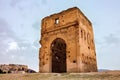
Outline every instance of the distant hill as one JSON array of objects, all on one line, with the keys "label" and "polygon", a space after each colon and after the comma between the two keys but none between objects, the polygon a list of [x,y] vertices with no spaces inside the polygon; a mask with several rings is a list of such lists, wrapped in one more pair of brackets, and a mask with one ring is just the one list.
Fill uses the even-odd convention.
[{"label": "distant hill", "polygon": [[112,70],[106,69],[98,69],[98,72],[106,71],[110,71]]}]

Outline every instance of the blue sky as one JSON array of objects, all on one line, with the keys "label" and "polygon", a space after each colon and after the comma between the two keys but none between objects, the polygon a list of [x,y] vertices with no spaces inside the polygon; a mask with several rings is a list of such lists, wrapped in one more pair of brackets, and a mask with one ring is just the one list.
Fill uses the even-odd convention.
[{"label": "blue sky", "polygon": [[59,0],[0,0],[0,50],[0,64],[7,64],[11,63],[24,64],[28,65],[31,68],[37,71],[38,71],[38,65],[39,61],[38,60],[38,51],[40,46],[39,43],[40,35],[40,31],[41,19],[51,14],[60,12],[74,6],[78,7],[88,18],[92,23],[93,25],[94,32],[95,42],[97,57],[97,61],[98,67],[99,69],[103,69],[120,70],[120,34],[119,36],[120,28],[120,4],[119,6],[120,0],[70,0],[63,0],[65,1]]}]

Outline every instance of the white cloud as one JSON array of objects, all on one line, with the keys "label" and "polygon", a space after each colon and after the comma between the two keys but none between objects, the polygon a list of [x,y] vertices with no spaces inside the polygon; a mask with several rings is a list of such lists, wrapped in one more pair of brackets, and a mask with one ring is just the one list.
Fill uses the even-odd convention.
[{"label": "white cloud", "polygon": [[20,56],[20,58],[19,56],[20,60],[24,61],[24,56]]},{"label": "white cloud", "polygon": [[14,59],[15,57],[15,55],[11,55],[11,58]]},{"label": "white cloud", "polygon": [[28,47],[21,47],[22,50],[24,50]]},{"label": "white cloud", "polygon": [[34,46],[32,46],[32,48],[37,50],[38,48]]},{"label": "white cloud", "polygon": [[11,0],[11,4],[9,4],[13,7],[17,5],[19,3],[25,0]]},{"label": "white cloud", "polygon": [[14,50],[19,50],[20,49],[17,43],[18,42],[11,42],[8,44],[9,46],[7,50],[7,51]]}]

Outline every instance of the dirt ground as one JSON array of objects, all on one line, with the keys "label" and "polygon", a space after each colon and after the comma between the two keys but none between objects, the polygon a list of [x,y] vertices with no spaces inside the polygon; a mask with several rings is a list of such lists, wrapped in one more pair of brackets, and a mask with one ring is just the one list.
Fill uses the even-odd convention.
[{"label": "dirt ground", "polygon": [[0,74],[0,80],[120,80],[120,71],[108,71],[104,72],[97,72],[83,73],[60,73],[62,74],[58,73],[38,73],[24,74]]}]

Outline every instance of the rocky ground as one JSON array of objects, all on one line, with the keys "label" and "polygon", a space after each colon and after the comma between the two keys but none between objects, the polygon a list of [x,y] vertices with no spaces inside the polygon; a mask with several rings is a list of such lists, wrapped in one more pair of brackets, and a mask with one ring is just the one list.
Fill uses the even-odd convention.
[{"label": "rocky ground", "polygon": [[57,73],[38,73],[24,74],[0,74],[0,80],[120,80],[120,71],[106,71],[102,72],[98,72],[84,73],[63,73],[61,74]]}]

